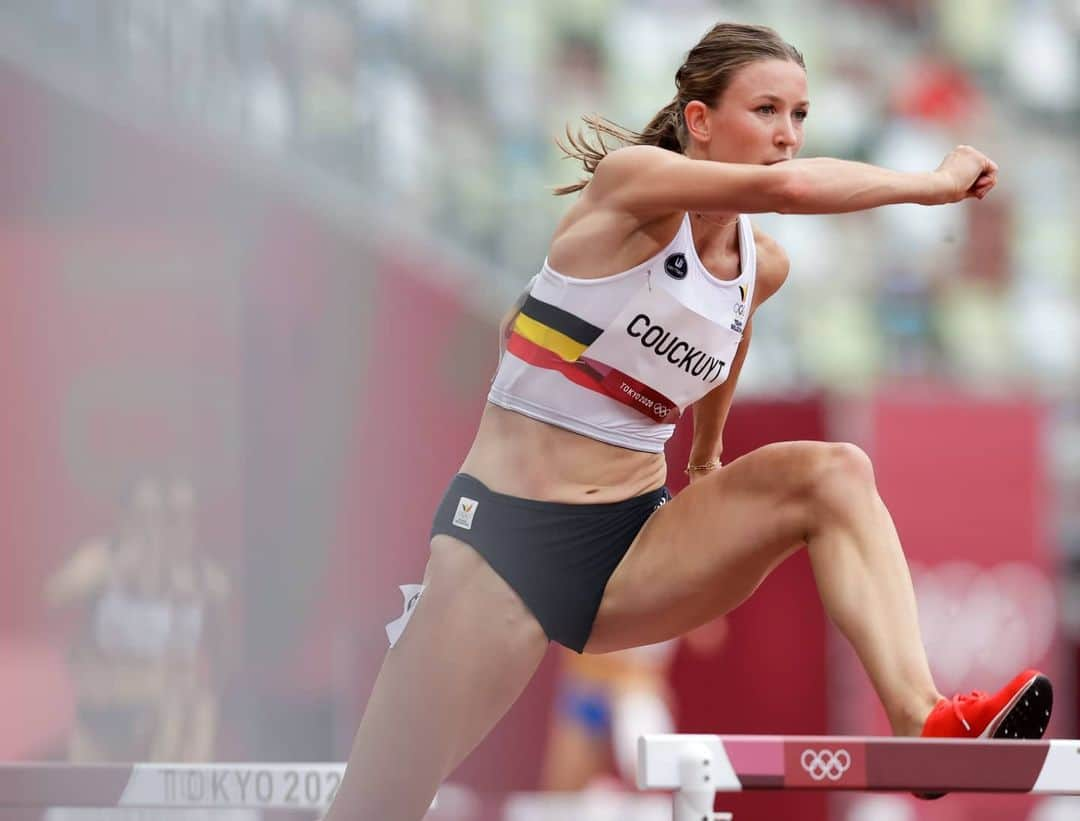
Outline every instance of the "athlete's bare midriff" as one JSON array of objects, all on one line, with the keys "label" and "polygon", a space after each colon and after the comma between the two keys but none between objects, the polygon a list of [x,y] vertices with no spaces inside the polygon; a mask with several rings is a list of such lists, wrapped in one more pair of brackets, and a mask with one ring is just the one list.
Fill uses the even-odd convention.
[{"label": "athlete's bare midriff", "polygon": [[523,498],[574,503],[597,503],[621,501],[660,487],[666,479],[666,461],[663,453],[647,453],[610,445],[488,403],[485,407],[475,440],[460,470],[481,481],[493,491]]}]

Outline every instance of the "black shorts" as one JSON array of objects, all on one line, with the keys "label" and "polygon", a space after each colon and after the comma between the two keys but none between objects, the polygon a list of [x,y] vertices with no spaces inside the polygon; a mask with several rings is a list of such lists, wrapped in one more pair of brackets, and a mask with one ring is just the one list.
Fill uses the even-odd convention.
[{"label": "black shorts", "polygon": [[448,535],[472,545],[510,586],[538,620],[549,639],[581,653],[588,640],[608,580],[650,515],[671,497],[665,487],[620,502],[591,504],[572,504],[525,499],[493,492],[469,474],[456,474],[436,512],[430,535]]}]

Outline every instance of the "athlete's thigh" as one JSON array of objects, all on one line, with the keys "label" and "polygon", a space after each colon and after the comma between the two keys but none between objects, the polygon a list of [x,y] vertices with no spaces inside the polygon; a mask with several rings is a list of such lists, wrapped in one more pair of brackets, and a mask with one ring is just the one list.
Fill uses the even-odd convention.
[{"label": "athlete's thigh", "polygon": [[815,442],[785,442],[766,446],[744,456],[687,487],[650,517],[607,584],[586,652],[603,652],[672,638],[733,609],[755,590],[767,573],[802,544],[811,522],[807,490],[826,444]]},{"label": "athlete's thigh", "polygon": [[540,625],[511,588],[471,546],[449,536],[437,536],[432,540],[431,553],[424,579],[426,589],[409,624],[395,648],[388,653],[384,666],[387,672],[400,674],[401,682],[394,687],[396,700],[408,695],[399,688],[419,688],[425,706],[418,708],[433,714],[432,727],[446,729],[455,738],[451,749],[452,767],[472,749],[527,683],[549,644]]},{"label": "athlete's thigh", "polygon": [[432,556],[424,579],[429,588],[424,595],[435,592],[426,621],[428,653],[437,654],[442,662],[432,671],[443,679],[451,690],[446,699],[447,709],[457,712],[459,730],[446,775],[455,768],[482,740],[514,702],[531,679],[550,643],[537,619],[509,585],[474,548],[447,535],[437,535],[431,543]]},{"label": "athlete's thigh", "polygon": [[349,769],[329,818],[379,817],[396,818],[419,817],[437,784],[475,747],[512,704],[533,675],[549,644],[539,624],[509,587],[472,547],[445,535],[433,538],[424,581],[426,588],[396,646],[387,653],[366,708],[349,761]]}]

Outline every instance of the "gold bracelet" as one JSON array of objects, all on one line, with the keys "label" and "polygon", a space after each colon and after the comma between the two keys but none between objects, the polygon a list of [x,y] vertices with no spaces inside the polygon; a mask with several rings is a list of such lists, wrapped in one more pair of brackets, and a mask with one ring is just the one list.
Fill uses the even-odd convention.
[{"label": "gold bracelet", "polygon": [[722,463],[719,457],[715,457],[702,465],[694,465],[688,464],[684,471],[688,476],[693,472],[707,472],[722,467]]}]

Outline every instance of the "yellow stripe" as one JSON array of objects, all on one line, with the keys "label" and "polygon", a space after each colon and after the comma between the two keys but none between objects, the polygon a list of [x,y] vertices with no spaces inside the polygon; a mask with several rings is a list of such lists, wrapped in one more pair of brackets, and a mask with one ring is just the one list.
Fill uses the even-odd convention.
[{"label": "yellow stripe", "polygon": [[535,344],[540,346],[557,354],[566,361],[571,362],[576,361],[587,347],[565,335],[519,312],[514,324],[514,330],[522,336]]}]

